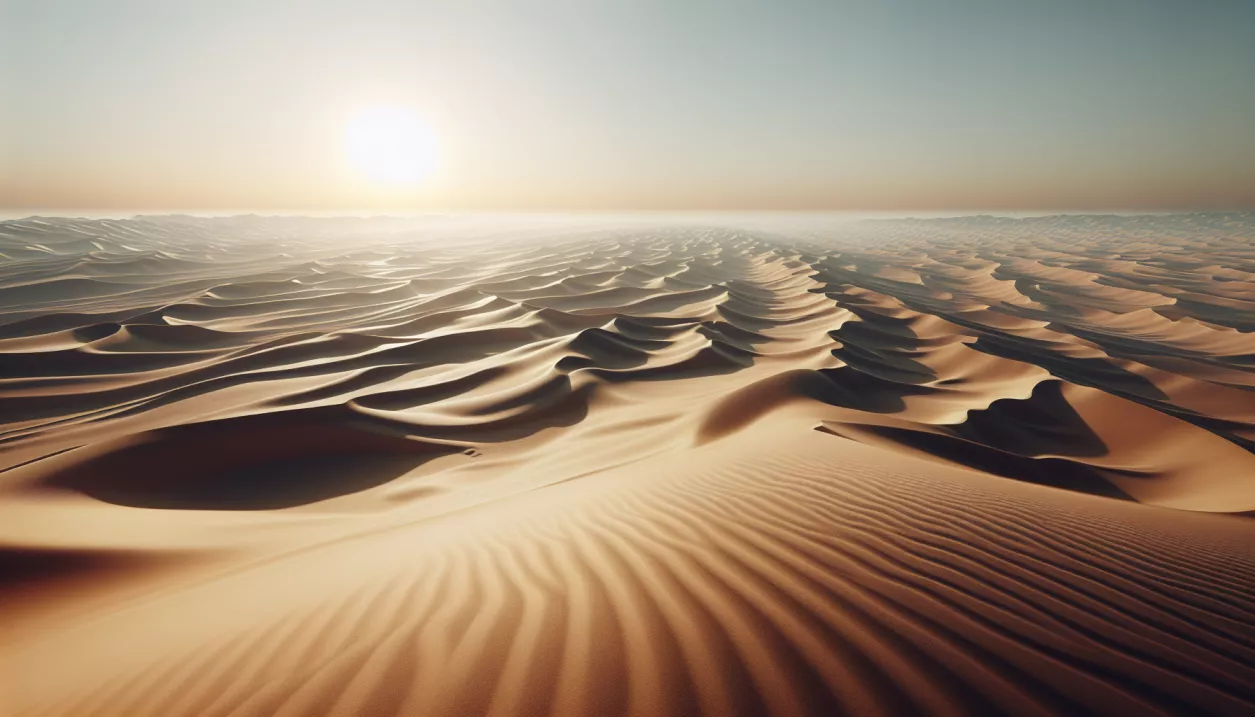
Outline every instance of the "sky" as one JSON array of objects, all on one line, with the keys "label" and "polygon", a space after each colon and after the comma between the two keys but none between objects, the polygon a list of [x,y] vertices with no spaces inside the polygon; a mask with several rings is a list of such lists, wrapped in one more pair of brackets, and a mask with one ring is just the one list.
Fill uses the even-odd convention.
[{"label": "sky", "polygon": [[[1255,3],[1250,0],[781,0],[754,2],[739,0],[348,0],[0,0],[0,210],[705,210],[1150,210],[1255,208]],[[370,165],[398,161],[412,137],[381,134],[364,166],[345,137],[362,135],[360,117],[383,111],[411,117],[432,149],[420,178]]]}]

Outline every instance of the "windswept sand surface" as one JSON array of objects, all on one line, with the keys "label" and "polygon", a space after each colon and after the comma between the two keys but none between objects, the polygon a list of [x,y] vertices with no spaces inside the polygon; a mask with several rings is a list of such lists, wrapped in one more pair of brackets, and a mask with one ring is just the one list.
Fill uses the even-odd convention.
[{"label": "windswept sand surface", "polygon": [[814,218],[689,221],[585,219],[28,219],[0,224],[0,716],[459,715],[468,714],[1255,715],[1255,521],[1255,399],[1255,214],[900,220],[841,225]]}]

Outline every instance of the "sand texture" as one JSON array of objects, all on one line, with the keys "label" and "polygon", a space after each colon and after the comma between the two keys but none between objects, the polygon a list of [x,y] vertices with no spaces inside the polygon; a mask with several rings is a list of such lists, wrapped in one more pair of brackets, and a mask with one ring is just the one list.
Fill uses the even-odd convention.
[{"label": "sand texture", "polygon": [[813,217],[308,219],[304,218],[24,219],[0,225],[0,715],[91,717],[363,715],[1255,715],[1255,214],[882,220],[845,224]]}]

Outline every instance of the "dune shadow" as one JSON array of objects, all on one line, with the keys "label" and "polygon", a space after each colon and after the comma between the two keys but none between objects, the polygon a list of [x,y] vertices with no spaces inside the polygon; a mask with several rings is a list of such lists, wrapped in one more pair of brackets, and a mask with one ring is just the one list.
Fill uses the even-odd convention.
[{"label": "dune shadow", "polygon": [[895,381],[865,372],[850,365],[838,368],[816,370],[816,374],[824,379],[823,383],[816,382],[811,391],[812,398],[834,406],[880,414],[898,413],[906,409],[905,397],[937,394],[937,389],[929,387]]},{"label": "dune shadow", "polygon": [[1039,366],[1058,377],[1079,385],[1088,386],[1144,404],[1159,401],[1168,401],[1169,397],[1165,394],[1147,378],[1122,368],[1110,361],[1098,358],[1086,358],[1063,355],[1046,342],[1020,337],[987,334],[970,344],[971,348],[993,355]]},{"label": "dune shadow", "polygon": [[866,443],[894,446],[943,462],[956,464],[1012,479],[1103,496],[1131,499],[1103,477],[1114,471],[1094,465],[1087,460],[1109,454],[1109,448],[1068,402],[1061,389],[1061,381],[1049,380],[1038,384],[1028,399],[997,399],[988,408],[969,411],[964,422],[945,425],[882,425],[854,422],[824,422],[816,430],[833,435]]},{"label": "dune shadow", "polygon": [[268,510],[294,507],[367,490],[389,482],[422,465],[430,458],[369,453],[319,455],[270,461],[213,474],[198,476],[190,482],[176,470],[167,472],[171,480],[165,484],[144,479],[133,481],[118,477],[111,481],[83,488],[83,492],[105,502],[136,507],[163,509],[209,510]]},{"label": "dune shadow", "polygon": [[1102,472],[1081,462],[1055,457],[1027,457],[955,436],[897,427],[860,424],[825,424],[815,429],[824,433],[867,443],[899,446],[942,462],[952,463],[1006,478],[1073,491],[1127,500],[1133,499],[1103,477]]},{"label": "dune shadow", "polygon": [[58,549],[3,546],[0,550],[0,609],[22,600],[46,598],[48,592],[81,589],[84,584],[108,582],[169,560],[169,556],[157,557],[151,554],[137,551],[80,549]]},{"label": "dune shadow", "polygon": [[288,508],[355,493],[387,483],[438,456],[460,451],[465,447],[424,441],[363,422],[354,423],[339,411],[309,410],[182,425],[131,436],[92,448],[82,457],[75,451],[55,459],[39,484],[46,488],[70,489],[109,503],[139,508],[192,510],[264,510]]}]

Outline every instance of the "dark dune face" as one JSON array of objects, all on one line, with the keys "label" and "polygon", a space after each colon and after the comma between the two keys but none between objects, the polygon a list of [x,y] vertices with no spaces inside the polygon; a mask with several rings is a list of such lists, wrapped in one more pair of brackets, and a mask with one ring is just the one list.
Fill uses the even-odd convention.
[{"label": "dark dune face", "polygon": [[259,218],[30,219],[0,224],[0,585],[12,597],[0,640],[0,713],[22,715],[605,714],[1247,715],[1255,709],[1255,480],[1255,215],[961,219],[836,223],[782,218],[715,221]]}]

